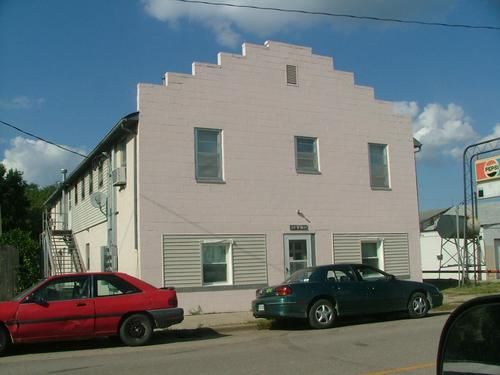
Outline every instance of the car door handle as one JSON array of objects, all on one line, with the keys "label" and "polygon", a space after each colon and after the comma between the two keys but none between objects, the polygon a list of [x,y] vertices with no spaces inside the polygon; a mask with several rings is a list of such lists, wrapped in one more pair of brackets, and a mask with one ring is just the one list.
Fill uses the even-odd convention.
[{"label": "car door handle", "polygon": [[87,305],[87,304],[83,302],[80,302],[75,305],[78,307],[82,307]]}]

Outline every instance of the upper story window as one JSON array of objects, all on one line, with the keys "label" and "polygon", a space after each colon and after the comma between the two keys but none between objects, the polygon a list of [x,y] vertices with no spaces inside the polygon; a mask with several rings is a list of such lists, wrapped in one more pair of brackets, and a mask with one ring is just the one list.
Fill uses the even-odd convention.
[{"label": "upper story window", "polygon": [[82,177],[81,186],[81,197],[82,201],[84,200],[85,196],[85,176]]},{"label": "upper story window", "polygon": [[287,84],[292,85],[297,85],[297,66],[293,65],[286,65],[286,74]]},{"label": "upper story window", "polygon": [[198,181],[209,182],[219,182],[223,181],[222,148],[222,131],[217,129],[207,129],[195,128],[195,168],[196,178]]},{"label": "upper story window", "polygon": [[117,145],[116,152],[117,167],[126,167],[127,165],[127,159],[126,144],[126,140],[124,139]]},{"label": "upper story window", "polygon": [[89,172],[89,195],[93,193],[93,169],[91,168]]},{"label": "upper story window", "polygon": [[76,206],[78,203],[78,182],[75,183],[74,194],[74,205]]},{"label": "upper story window", "polygon": [[296,136],[295,139],[295,145],[296,167],[297,172],[308,173],[315,173],[319,172],[317,138]]},{"label": "upper story window", "polygon": [[98,186],[99,188],[103,186],[104,176],[103,168],[103,164],[104,164],[102,160],[98,162]]},{"label": "upper story window", "polygon": [[383,144],[379,144],[369,143],[369,156],[370,178],[370,183],[372,188],[377,189],[390,189],[388,161],[387,145]]}]

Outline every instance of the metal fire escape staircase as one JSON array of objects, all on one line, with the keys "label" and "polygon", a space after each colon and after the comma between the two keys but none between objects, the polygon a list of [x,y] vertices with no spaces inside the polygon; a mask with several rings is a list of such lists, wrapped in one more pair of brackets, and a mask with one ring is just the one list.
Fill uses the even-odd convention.
[{"label": "metal fire escape staircase", "polygon": [[42,234],[44,253],[45,272],[46,276],[77,272],[86,272],[85,266],[82,259],[72,232],[71,230],[55,229],[59,227],[56,223],[50,223],[45,216],[44,219],[44,230]]}]

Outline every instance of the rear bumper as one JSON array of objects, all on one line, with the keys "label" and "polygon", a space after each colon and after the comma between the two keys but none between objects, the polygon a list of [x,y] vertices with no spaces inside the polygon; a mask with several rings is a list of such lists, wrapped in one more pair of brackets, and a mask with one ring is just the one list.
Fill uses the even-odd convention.
[{"label": "rear bumper", "polygon": [[257,318],[277,318],[281,317],[298,318],[306,318],[307,316],[306,305],[283,297],[277,297],[275,298],[257,299],[252,302],[252,308],[253,316]]},{"label": "rear bumper", "polygon": [[169,326],[180,323],[184,320],[184,312],[182,308],[169,308],[169,309],[147,310],[152,315],[155,322],[156,328],[166,328]]}]

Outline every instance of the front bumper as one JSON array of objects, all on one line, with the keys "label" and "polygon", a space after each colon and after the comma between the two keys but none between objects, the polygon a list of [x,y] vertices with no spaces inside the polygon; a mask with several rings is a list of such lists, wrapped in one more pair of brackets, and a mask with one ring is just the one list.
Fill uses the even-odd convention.
[{"label": "front bumper", "polygon": [[431,308],[433,308],[441,306],[443,303],[443,294],[439,292],[440,293],[429,293]]},{"label": "front bumper", "polygon": [[182,308],[167,308],[169,309],[148,310],[148,313],[150,313],[154,319],[156,328],[166,328],[169,326],[180,323],[184,320],[184,312]]},{"label": "front bumper", "polygon": [[275,297],[273,298],[265,298],[252,301],[252,311],[255,318],[276,318],[280,317],[299,318],[307,318],[306,304],[284,297]]}]

